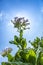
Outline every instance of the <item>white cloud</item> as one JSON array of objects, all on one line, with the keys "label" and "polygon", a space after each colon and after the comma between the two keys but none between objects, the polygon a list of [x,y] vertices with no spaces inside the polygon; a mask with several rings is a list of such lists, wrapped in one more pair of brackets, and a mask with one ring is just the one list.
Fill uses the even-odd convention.
[{"label": "white cloud", "polygon": [[7,14],[3,11],[1,11],[0,14],[0,20],[5,19],[6,19]]},{"label": "white cloud", "polygon": [[7,13],[3,11],[1,11],[0,14],[0,18],[1,22],[3,20],[10,20],[10,15]]},{"label": "white cloud", "polygon": [[3,13],[2,15],[2,11],[0,14],[0,17],[2,17]]},{"label": "white cloud", "polygon": [[2,20],[3,13],[1,11],[0,14],[0,20]]},{"label": "white cloud", "polygon": [[43,8],[42,6],[41,11],[43,14]]}]

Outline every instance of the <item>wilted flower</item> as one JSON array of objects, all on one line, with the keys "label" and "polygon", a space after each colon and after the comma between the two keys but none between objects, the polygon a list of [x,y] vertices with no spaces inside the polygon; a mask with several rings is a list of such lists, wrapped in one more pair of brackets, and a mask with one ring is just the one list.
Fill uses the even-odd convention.
[{"label": "wilted flower", "polygon": [[10,52],[11,54],[12,48],[5,48],[7,49],[3,50],[1,54],[3,57],[8,55]]}]

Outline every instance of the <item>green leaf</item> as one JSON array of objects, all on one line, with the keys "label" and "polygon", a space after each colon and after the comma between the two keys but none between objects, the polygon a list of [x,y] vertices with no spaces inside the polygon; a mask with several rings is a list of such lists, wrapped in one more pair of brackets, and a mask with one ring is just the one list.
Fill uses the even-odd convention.
[{"label": "green leaf", "polygon": [[6,62],[2,62],[1,65],[12,65],[10,63]]},{"label": "green leaf", "polygon": [[19,37],[15,35],[14,37],[14,41],[16,41],[19,45],[20,42],[20,38]]},{"label": "green leaf", "polygon": [[43,65],[43,52],[40,52],[37,60],[37,65]]},{"label": "green leaf", "polygon": [[9,41],[10,44],[14,44],[14,41],[10,40],[12,41]]},{"label": "green leaf", "polygon": [[42,47],[43,49],[43,38],[40,42],[40,47]]},{"label": "green leaf", "polygon": [[21,43],[22,50],[23,49],[25,49],[27,45],[26,39],[22,38]]},{"label": "green leaf", "polygon": [[38,48],[40,40],[40,38],[36,37],[33,42],[30,42],[32,46],[36,49]]},{"label": "green leaf", "polygon": [[7,57],[8,57],[8,61],[12,62],[13,60],[13,58],[11,54],[8,54]]}]

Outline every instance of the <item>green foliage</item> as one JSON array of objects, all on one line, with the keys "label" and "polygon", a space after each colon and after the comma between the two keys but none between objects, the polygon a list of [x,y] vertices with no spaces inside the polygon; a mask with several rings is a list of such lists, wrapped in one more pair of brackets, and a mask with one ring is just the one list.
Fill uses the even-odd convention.
[{"label": "green foliage", "polygon": [[8,62],[3,62],[0,64],[5,65],[43,65],[43,37],[40,38],[38,37],[35,38],[34,41],[31,42],[31,41],[28,42],[32,45],[32,49],[31,47],[29,48],[27,48],[27,42],[25,38],[23,36],[23,31],[27,29],[29,29],[29,27],[26,27],[30,24],[27,19],[25,21],[24,17],[21,18],[15,17],[13,21],[12,19],[11,21],[14,25],[14,28],[17,28],[17,32],[19,32],[19,36],[14,35],[16,36],[14,36],[14,40],[9,41],[10,44],[13,44],[17,46],[18,48],[18,50],[14,56],[11,55],[11,53],[12,49],[10,48],[5,49],[2,53],[1,55],[4,57],[6,56],[8,58]]},{"label": "green foliage", "polygon": [[7,57],[8,57],[8,61],[12,62],[13,60],[13,58],[11,54],[8,54]]},{"label": "green foliage", "polygon": [[29,52],[29,59],[28,57],[29,62],[33,64],[34,65],[35,65],[36,59],[36,55],[34,50],[32,49],[30,49]]},{"label": "green foliage", "polygon": [[20,61],[21,59],[21,58],[20,54],[21,50],[17,50],[19,51],[15,54],[15,59],[16,61]]},{"label": "green foliage", "polygon": [[2,62],[1,65],[12,65],[10,63],[6,62]]},{"label": "green foliage", "polygon": [[43,65],[43,52],[40,52],[38,57],[37,64],[38,65]]},{"label": "green foliage", "polygon": [[31,42],[31,44],[35,49],[37,49],[40,41],[40,38],[36,37],[37,38],[33,40],[35,41]]},{"label": "green foliage", "polygon": [[26,39],[23,38],[21,41],[21,45],[22,49],[25,49],[27,45]]},{"label": "green foliage", "polygon": [[18,63],[17,61],[15,62],[10,63],[12,62],[7,63],[9,62],[2,62],[2,65],[33,65],[29,63],[24,63],[19,61]]},{"label": "green foliage", "polygon": [[43,48],[43,37],[41,37],[40,46],[41,47]]}]

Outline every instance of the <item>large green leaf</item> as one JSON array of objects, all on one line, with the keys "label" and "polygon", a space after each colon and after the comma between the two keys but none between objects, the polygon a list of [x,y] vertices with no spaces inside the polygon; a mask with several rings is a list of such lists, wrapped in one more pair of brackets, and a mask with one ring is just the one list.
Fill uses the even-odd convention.
[{"label": "large green leaf", "polygon": [[28,50],[24,49],[26,50],[22,50],[20,53],[21,57],[23,60],[22,62],[27,62],[32,64],[35,65],[36,61],[36,54],[34,50],[32,49]]}]

